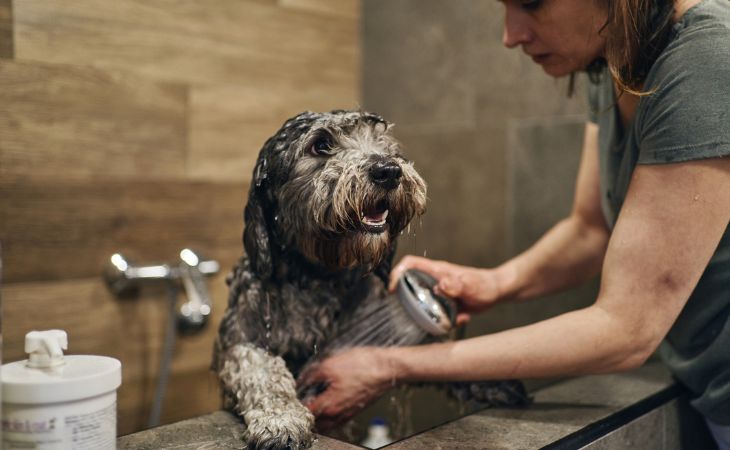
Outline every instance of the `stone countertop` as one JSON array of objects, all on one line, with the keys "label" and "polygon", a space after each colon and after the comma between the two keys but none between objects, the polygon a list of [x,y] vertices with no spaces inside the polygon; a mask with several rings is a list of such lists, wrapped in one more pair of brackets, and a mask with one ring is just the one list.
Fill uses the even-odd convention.
[{"label": "stone countertop", "polygon": [[[242,422],[235,416],[225,411],[219,411],[198,417],[124,436],[117,439],[117,450],[181,450],[185,449],[208,450],[242,449]],[[343,450],[362,449],[362,447],[322,436],[318,436],[311,450]]]},{"label": "stone countertop", "polygon": [[590,425],[608,418],[640,401],[664,391],[672,385],[671,377],[666,369],[659,363],[652,363],[627,373],[578,377],[541,389],[533,394],[534,402],[530,407],[517,409],[486,409],[384,447],[390,450],[441,449],[465,450],[472,449],[507,450],[542,448],[566,437],[580,432]]},{"label": "stone countertop", "polygon": [[[658,363],[654,362],[632,371],[620,374],[585,376],[567,380],[534,392],[534,404],[524,409],[486,409],[393,443],[385,447],[389,450],[442,449],[493,449],[498,450],[540,448],[579,433],[591,425],[609,418],[639,402],[667,390],[672,384],[668,372]],[[122,437],[117,440],[118,450],[197,449],[241,449],[241,422],[231,414],[221,411]],[[364,448],[319,435],[312,450],[347,450]]]}]

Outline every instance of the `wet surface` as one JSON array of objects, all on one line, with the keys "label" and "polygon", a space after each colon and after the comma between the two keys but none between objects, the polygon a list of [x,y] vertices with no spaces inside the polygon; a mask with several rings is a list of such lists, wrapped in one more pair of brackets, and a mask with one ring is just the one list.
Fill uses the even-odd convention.
[{"label": "wet surface", "polygon": [[[184,449],[209,450],[242,449],[243,445],[242,435],[244,426],[240,420],[228,412],[219,411],[213,413],[121,437],[117,441],[117,450],[180,450]],[[319,435],[311,450],[341,450],[360,449],[360,447]]]},{"label": "wet surface", "polygon": [[[641,368],[622,374],[601,375],[580,377],[537,389],[534,393],[535,404],[527,408],[501,408],[485,409],[425,430],[412,429],[416,434],[384,447],[390,449],[511,449],[540,448],[581,430],[671,386],[671,378],[661,364],[653,362]],[[222,411],[118,438],[118,449],[226,449],[241,448],[242,423],[230,414]],[[363,447],[320,435],[312,448],[316,450],[333,449],[337,450],[356,449]],[[433,403],[425,407],[414,398],[421,411],[411,410],[414,415],[428,412],[426,408],[434,410],[442,409],[443,405]],[[350,438],[357,443],[363,437],[352,431]]]}]

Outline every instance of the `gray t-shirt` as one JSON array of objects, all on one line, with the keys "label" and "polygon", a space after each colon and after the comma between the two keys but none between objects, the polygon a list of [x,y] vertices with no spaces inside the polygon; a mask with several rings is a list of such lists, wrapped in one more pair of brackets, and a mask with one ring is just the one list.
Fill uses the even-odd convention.
[{"label": "gray t-shirt", "polygon": [[[644,90],[655,92],[640,99],[633,122],[624,129],[618,114],[612,82],[606,72],[599,84],[589,84],[588,95],[590,110],[589,120],[599,125],[600,188],[603,212],[610,227],[614,226],[627,192],[633,170],[637,164],[664,164],[726,156],[730,155],[730,0],[705,0],[686,12],[679,22],[673,26],[670,42],[650,70],[645,81]],[[660,347],[660,354],[673,373],[694,394],[693,405],[717,424],[730,425],[730,226],[725,231],[720,243],[687,303]]]}]

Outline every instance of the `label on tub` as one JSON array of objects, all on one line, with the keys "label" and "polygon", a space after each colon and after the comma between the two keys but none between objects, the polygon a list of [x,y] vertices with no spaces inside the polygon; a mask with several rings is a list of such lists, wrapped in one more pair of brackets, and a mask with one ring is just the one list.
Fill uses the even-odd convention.
[{"label": "label on tub", "polygon": [[44,450],[103,450],[116,448],[116,398],[111,403],[104,406],[95,401],[96,405],[85,405],[81,408],[69,408],[68,405],[42,409],[25,405],[4,404],[2,424],[3,450],[33,449]]}]

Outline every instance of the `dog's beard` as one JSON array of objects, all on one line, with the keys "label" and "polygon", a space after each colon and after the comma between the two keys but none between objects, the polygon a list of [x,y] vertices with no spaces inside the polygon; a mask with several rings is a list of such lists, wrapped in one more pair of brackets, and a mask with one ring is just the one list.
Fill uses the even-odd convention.
[{"label": "dog's beard", "polygon": [[292,177],[281,190],[279,200],[280,234],[290,246],[295,248],[310,261],[333,270],[363,266],[376,267],[389,254],[393,241],[415,216],[422,214],[425,208],[426,190],[425,184],[409,162],[399,161],[403,172],[397,187],[387,190],[369,180],[368,170],[374,163],[367,159],[353,161],[343,160],[330,160],[324,167],[309,160],[300,161]]},{"label": "dog's beard", "polygon": [[364,197],[357,201],[341,202],[333,195],[331,201],[310,210],[310,214],[320,212],[319,216],[311,223],[311,228],[292,236],[300,252],[309,260],[331,269],[346,269],[360,266],[372,268],[381,263],[388,254],[392,244],[392,240],[407,224],[416,211],[413,205],[405,206],[401,194],[372,191],[365,194],[359,192]]},{"label": "dog's beard", "polygon": [[303,240],[300,245],[301,252],[310,260],[331,269],[346,269],[361,266],[372,269],[382,261],[388,253],[391,245],[390,232],[386,231],[376,234],[357,231],[348,233],[335,239],[317,239]]},{"label": "dog's beard", "polygon": [[[352,268],[358,266],[373,268],[382,262],[389,253],[393,241],[408,224],[413,217],[423,212],[423,206],[415,201],[418,197],[410,192],[406,186],[388,192],[377,189],[362,190],[352,189],[360,195],[356,198],[343,199],[333,195],[311,196],[325,201],[319,204],[308,203],[294,206],[282,223],[290,242],[310,261],[324,266],[332,270]],[[307,216],[308,220],[297,220],[302,216]]]}]

